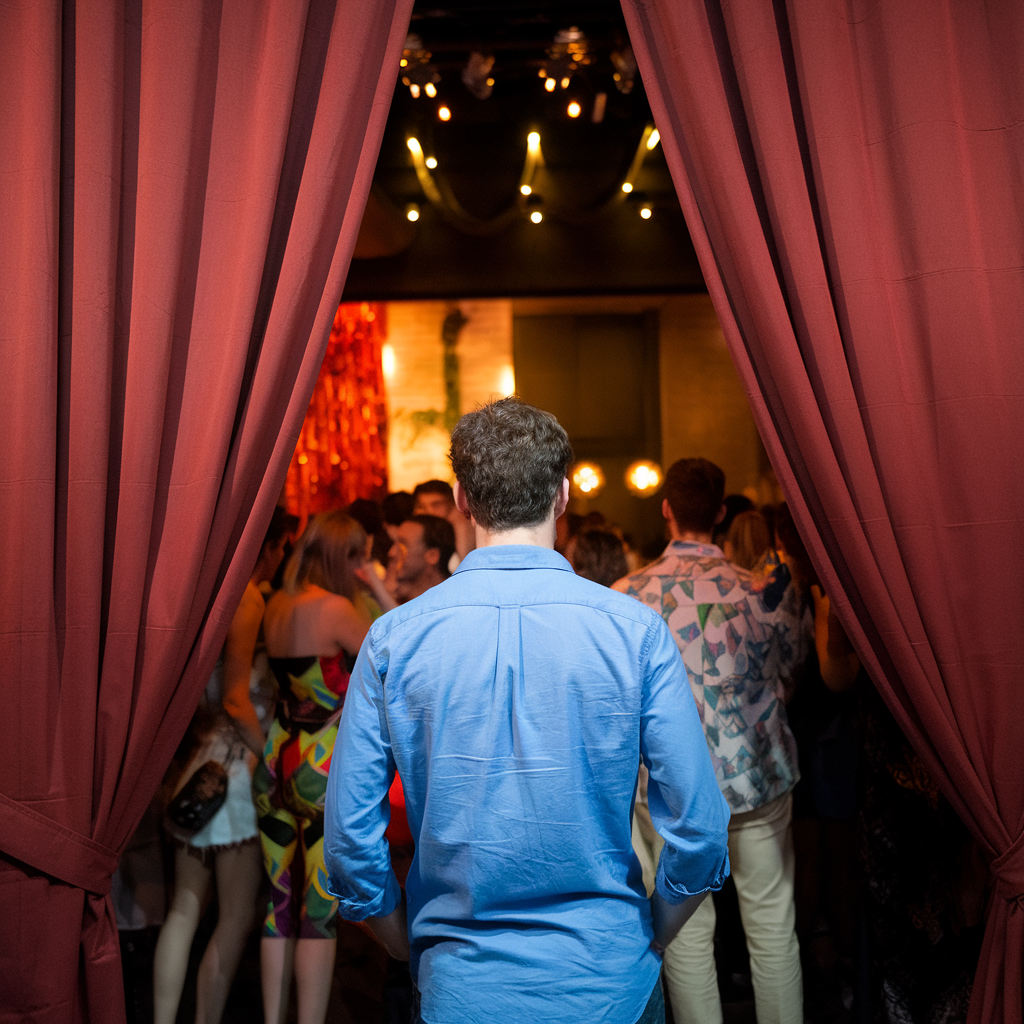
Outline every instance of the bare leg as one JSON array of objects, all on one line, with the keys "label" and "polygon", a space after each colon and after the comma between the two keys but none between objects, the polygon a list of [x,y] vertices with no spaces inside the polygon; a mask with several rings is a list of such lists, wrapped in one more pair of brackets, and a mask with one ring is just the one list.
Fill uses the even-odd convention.
[{"label": "bare leg", "polygon": [[280,938],[264,936],[261,941],[261,976],[265,1024],[283,1024],[287,1011],[295,953],[296,940],[292,938]]},{"label": "bare leg", "polygon": [[174,890],[169,911],[160,932],[154,955],[154,1024],[174,1024],[187,971],[191,946],[202,912],[212,873],[196,858],[179,846],[175,851],[175,875]]},{"label": "bare leg", "polygon": [[298,1024],[324,1024],[332,983],[336,949],[336,939],[311,938],[298,940],[295,956],[295,970],[298,998]]},{"label": "bare leg", "polygon": [[215,855],[218,909],[218,921],[199,966],[197,984],[196,1024],[219,1024],[239,961],[255,915],[257,894],[262,873],[262,853],[258,842],[251,842],[219,851]]}]

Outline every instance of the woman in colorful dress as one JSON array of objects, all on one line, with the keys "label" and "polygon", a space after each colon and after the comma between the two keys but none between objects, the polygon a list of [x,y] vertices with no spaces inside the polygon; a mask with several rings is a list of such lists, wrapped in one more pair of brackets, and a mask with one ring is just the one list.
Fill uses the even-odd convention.
[{"label": "woman in colorful dress", "polygon": [[229,628],[224,649],[197,710],[191,729],[201,743],[216,741],[218,750],[226,752],[223,765],[228,775],[226,802],[197,833],[185,833],[168,820],[165,825],[175,841],[175,881],[169,909],[154,954],[154,1024],[175,1024],[192,946],[214,874],[216,878],[218,921],[199,965],[196,986],[196,1024],[217,1024],[221,1020],[230,987],[255,916],[261,873],[259,834],[251,790],[251,774],[263,751],[264,735],[250,695],[253,678],[253,658],[265,606],[258,584],[271,579],[278,569],[294,518],[278,507],[274,513],[258,561]]},{"label": "woman in colorful dress", "polygon": [[260,948],[265,1024],[282,1024],[285,1018],[292,974],[296,978],[299,1024],[321,1024],[325,1020],[335,958],[336,903],[327,891],[323,856],[323,810],[328,771],[350,672],[375,610],[360,580],[384,610],[394,605],[376,574],[365,568],[366,535],[359,524],[339,511],[312,519],[296,546],[284,572],[284,587],[269,599],[264,618],[264,633],[270,665],[279,684],[278,710],[253,779],[265,868],[271,883],[271,896]]}]

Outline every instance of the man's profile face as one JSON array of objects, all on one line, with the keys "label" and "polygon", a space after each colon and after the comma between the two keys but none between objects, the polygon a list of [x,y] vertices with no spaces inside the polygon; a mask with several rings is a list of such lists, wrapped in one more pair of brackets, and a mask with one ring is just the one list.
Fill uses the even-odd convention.
[{"label": "man's profile face", "polygon": [[397,528],[395,541],[389,552],[389,558],[398,560],[397,580],[405,582],[417,580],[429,567],[428,552],[424,540],[424,527],[420,524],[410,520],[403,523]]},{"label": "man's profile face", "polygon": [[454,507],[453,503],[443,494],[425,492],[420,494],[416,498],[413,510],[414,515],[426,514],[435,516],[444,519],[448,519]]}]

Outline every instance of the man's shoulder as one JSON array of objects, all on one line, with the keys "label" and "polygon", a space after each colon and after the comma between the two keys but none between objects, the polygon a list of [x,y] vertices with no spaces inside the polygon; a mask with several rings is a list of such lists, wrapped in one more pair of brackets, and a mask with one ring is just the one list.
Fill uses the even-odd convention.
[{"label": "man's shoulder", "polygon": [[457,621],[460,615],[479,608],[517,606],[523,610],[550,608],[553,615],[561,608],[568,614],[605,614],[649,626],[660,619],[655,613],[632,598],[569,572],[557,569],[530,569],[528,586],[520,587],[509,586],[498,591],[482,591],[474,579],[458,572],[442,583],[379,618],[369,631],[375,643],[395,630],[416,629],[419,619],[425,624],[441,615],[446,615]]}]

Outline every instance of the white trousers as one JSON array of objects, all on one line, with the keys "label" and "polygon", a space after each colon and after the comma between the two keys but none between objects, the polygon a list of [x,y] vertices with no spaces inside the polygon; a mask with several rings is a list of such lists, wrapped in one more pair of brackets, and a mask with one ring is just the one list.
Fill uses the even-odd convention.
[{"label": "white trousers", "polygon": [[[730,859],[749,955],[758,1024],[803,1024],[802,978],[799,950],[795,929],[794,884],[794,852],[791,826],[792,798],[789,792],[754,811],[732,815],[729,830]],[[716,917],[712,898],[706,899],[664,953],[664,970],[676,1024],[722,1024],[722,1015],[713,950]]]}]

